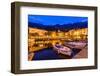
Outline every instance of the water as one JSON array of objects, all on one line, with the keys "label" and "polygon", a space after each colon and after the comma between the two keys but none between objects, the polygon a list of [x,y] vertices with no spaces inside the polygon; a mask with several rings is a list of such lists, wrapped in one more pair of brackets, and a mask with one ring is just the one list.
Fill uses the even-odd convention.
[{"label": "water", "polygon": [[[46,48],[41,50],[40,50],[36,52],[35,53],[34,58],[33,56],[33,60],[50,60],[61,59],[65,59],[60,56],[59,55],[56,51],[53,50],[53,48]],[[72,49],[73,51],[71,57],[72,58],[81,50],[79,49],[74,49],[76,48]]]}]

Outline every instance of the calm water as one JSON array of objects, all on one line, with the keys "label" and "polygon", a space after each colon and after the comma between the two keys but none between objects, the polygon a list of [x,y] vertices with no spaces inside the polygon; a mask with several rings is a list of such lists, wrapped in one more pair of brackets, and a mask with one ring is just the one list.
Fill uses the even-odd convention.
[{"label": "calm water", "polygon": [[[37,53],[36,51],[33,59],[34,60],[51,60],[60,59],[64,59],[62,58],[58,55],[56,51],[53,50],[53,48],[46,48],[41,50],[40,49]],[[73,52],[71,56],[72,58],[81,50],[79,49],[73,49]]]}]

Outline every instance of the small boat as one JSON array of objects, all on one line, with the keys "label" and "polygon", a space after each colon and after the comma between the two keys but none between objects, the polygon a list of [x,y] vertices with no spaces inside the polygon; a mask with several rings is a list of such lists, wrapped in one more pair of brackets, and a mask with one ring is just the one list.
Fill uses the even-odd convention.
[{"label": "small boat", "polygon": [[53,46],[53,47],[55,51],[57,51],[58,54],[61,54],[71,56],[72,52],[72,50],[68,47],[61,45],[57,45],[59,44]]},{"label": "small boat", "polygon": [[83,48],[88,45],[87,44],[86,42],[69,42],[64,45],[69,46],[72,48],[82,49]]}]

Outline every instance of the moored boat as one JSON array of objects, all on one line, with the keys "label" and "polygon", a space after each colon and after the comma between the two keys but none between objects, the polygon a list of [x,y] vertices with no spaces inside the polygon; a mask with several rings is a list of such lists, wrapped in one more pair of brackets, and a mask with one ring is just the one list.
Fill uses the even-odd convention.
[{"label": "moored boat", "polygon": [[58,44],[54,45],[53,46],[54,50],[57,51],[58,54],[61,54],[71,56],[72,52],[72,50],[68,47]]}]

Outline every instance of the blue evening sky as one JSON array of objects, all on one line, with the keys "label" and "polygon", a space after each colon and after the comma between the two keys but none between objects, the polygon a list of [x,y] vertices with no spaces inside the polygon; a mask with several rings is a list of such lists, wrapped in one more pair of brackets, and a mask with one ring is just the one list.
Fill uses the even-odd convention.
[{"label": "blue evening sky", "polygon": [[45,24],[43,25],[48,25],[52,24],[50,25],[61,24],[65,24],[72,23],[81,22],[88,21],[88,17],[84,17],[70,16],[59,16],[45,15],[28,15],[28,22],[36,23]]}]

